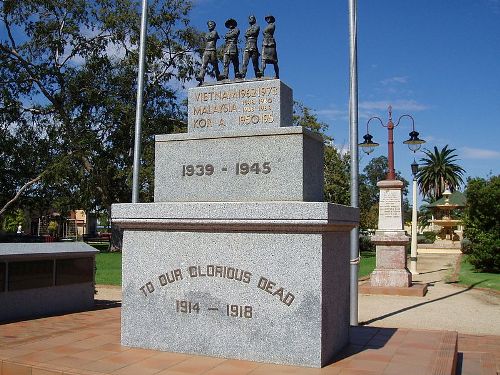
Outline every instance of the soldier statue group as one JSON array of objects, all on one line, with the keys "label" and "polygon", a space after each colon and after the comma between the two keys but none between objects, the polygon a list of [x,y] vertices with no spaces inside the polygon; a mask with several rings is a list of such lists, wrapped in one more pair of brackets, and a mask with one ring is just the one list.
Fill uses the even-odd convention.
[{"label": "soldier statue group", "polygon": [[216,44],[219,36],[215,29],[216,24],[213,20],[207,21],[208,31],[205,35],[206,43],[202,59],[202,67],[196,78],[201,86],[204,81],[207,67],[209,63],[212,65],[217,80],[229,79],[229,66],[232,62],[235,78],[246,78],[248,64],[251,58],[256,78],[260,78],[264,76],[264,71],[267,63],[274,64],[275,78],[279,78],[279,71],[276,44],[274,37],[275,27],[275,18],[271,15],[266,16],[265,19],[268,24],[263,31],[262,56],[262,67],[259,68],[259,53],[257,42],[260,28],[256,23],[256,17],[252,15],[248,17],[249,25],[245,33],[245,37],[246,41],[243,53],[242,70],[240,73],[238,45],[238,40],[240,31],[237,27],[237,21],[231,18],[226,21],[225,25],[228,30],[224,37],[225,41],[223,60],[223,71],[220,75],[216,48]]}]

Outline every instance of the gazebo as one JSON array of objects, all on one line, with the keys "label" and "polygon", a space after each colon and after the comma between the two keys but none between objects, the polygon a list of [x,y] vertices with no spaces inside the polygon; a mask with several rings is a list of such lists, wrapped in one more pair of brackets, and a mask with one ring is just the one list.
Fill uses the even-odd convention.
[{"label": "gazebo", "polygon": [[466,204],[466,198],[464,194],[458,191],[452,193],[447,188],[443,194],[443,197],[427,206],[433,211],[433,218],[431,222],[435,228],[439,230],[436,241],[450,242],[461,241],[463,232],[462,224],[462,220],[456,217],[457,215],[457,210],[462,210]]}]

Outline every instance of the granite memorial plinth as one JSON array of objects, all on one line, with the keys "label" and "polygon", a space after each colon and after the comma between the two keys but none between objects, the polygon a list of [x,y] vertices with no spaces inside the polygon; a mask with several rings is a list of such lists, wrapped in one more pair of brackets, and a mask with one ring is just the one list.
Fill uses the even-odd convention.
[{"label": "granite memorial plinth", "polygon": [[331,362],[336,352],[349,342],[349,251],[350,231],[359,221],[358,209],[323,202],[323,140],[319,135],[291,125],[293,100],[290,89],[277,79],[197,87],[189,90],[188,134],[157,135],[155,146],[155,203],[119,204],[112,206],[112,221],[124,230],[122,265],[122,344],[136,347],[285,364],[320,367]]},{"label": "granite memorial plinth", "polygon": [[269,201],[277,200],[300,201],[321,201],[323,196],[323,141],[320,136],[300,127],[281,127],[281,128],[244,131],[175,134],[156,136],[155,175],[155,202],[174,201]]},{"label": "granite memorial plinth", "polygon": [[184,203],[124,204],[116,206],[112,220],[124,229],[123,266],[122,344],[171,351],[277,363],[319,367],[332,361],[333,355],[348,342],[349,313],[349,231],[357,222],[357,212],[351,208],[320,202],[259,202],[203,203]]}]

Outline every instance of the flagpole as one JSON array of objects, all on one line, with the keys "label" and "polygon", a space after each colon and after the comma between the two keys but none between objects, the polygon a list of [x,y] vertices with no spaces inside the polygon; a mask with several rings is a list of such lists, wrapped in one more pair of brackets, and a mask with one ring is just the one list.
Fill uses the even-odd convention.
[{"label": "flagpole", "polygon": [[133,169],[132,198],[132,203],[139,203],[139,179],[141,155],[141,128],[143,113],[143,99],[144,83],[145,61],[145,53],[147,30],[147,0],[142,0],[141,30],[140,33],[139,60],[137,96],[136,107],[135,130],[134,152]]},{"label": "flagpole", "polygon": [[[350,194],[352,207],[359,207],[359,189],[358,180],[359,172],[358,149],[358,89],[357,66],[357,0],[349,0],[349,19],[350,53],[350,93],[349,108],[350,132],[351,179]],[[350,237],[350,323],[353,327],[358,325],[358,270],[360,257],[359,256],[359,226],[351,230]]]}]

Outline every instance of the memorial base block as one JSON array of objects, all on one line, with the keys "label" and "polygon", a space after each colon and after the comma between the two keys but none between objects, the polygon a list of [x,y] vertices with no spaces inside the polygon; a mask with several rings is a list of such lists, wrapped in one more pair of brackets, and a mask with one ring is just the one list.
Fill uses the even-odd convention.
[{"label": "memorial base block", "polygon": [[370,277],[370,284],[374,287],[408,287],[412,285],[412,276],[407,268],[406,247],[410,239],[403,230],[393,230],[387,231],[381,230],[377,230],[375,235],[372,237],[372,241],[376,246],[376,267]]},{"label": "memorial base block", "polygon": [[427,284],[412,283],[412,285],[408,287],[396,287],[392,286],[388,287],[382,286],[372,286],[369,281],[360,285],[358,290],[360,294],[377,295],[407,296],[420,297],[426,296],[427,288]]},{"label": "memorial base block", "polygon": [[124,229],[123,262],[122,345],[176,352],[313,367],[320,367],[331,362],[335,353],[348,343],[349,317],[349,234],[358,219],[358,211],[353,208],[319,202],[199,202],[191,203],[113,204],[113,222]]},{"label": "memorial base block", "polygon": [[411,274],[408,270],[404,269],[375,269],[371,275],[371,286],[390,287],[407,287],[411,286],[412,280]]}]

